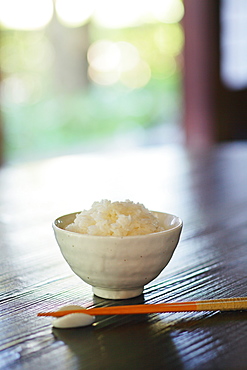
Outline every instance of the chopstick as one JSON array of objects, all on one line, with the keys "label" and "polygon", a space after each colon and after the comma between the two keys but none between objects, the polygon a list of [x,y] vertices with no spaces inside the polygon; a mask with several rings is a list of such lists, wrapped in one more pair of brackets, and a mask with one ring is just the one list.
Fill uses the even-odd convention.
[{"label": "chopstick", "polygon": [[235,298],[218,299],[197,301],[193,301],[173,303],[151,304],[129,305],[102,307],[61,311],[49,312],[41,312],[36,315],[39,316],[46,316],[61,317],[69,314],[76,313],[82,313],[91,315],[95,316],[100,315],[115,315],[138,314],[160,313],[171,312],[181,312],[204,311],[215,311],[219,310],[223,311],[242,310],[247,310],[247,297],[241,297]]}]

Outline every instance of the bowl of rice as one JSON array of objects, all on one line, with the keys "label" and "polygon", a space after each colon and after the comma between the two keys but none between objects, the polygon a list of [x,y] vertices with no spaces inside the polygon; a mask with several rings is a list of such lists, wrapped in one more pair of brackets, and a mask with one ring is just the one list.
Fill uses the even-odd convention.
[{"label": "bowl of rice", "polygon": [[80,277],[83,281],[92,286],[93,292],[96,296],[107,299],[124,299],[136,297],[143,293],[144,286],[157,277],[169,262],[179,241],[183,225],[182,220],[177,216],[165,213],[149,211],[144,205],[127,200],[123,202],[112,202],[108,200],[103,200],[99,202],[94,202],[91,209],[65,215],[58,218],[53,222],[55,237],[63,256],[74,273]]}]

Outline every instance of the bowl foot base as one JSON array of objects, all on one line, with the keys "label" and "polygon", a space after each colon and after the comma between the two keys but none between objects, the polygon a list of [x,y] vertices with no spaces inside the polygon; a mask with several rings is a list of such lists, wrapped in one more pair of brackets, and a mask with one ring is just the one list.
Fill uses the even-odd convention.
[{"label": "bowl foot base", "polygon": [[143,287],[138,288],[134,289],[124,290],[116,290],[98,287],[93,287],[93,292],[96,296],[107,299],[125,299],[137,297],[143,293]]}]

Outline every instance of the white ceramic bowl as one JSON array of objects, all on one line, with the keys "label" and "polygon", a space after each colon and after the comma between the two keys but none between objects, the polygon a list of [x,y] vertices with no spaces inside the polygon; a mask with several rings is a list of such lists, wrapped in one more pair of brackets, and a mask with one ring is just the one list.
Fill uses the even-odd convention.
[{"label": "white ceramic bowl", "polygon": [[166,230],[159,232],[145,235],[117,237],[113,236],[95,236],[73,232],[65,230],[66,226],[74,221],[76,213],[62,216],[56,219],[53,224],[56,240],[65,259],[73,271],[77,275],[85,282],[92,286],[94,294],[100,297],[108,299],[123,299],[135,297],[142,294],[145,285],[157,277],[170,260],[177,245],[178,244],[183,224],[180,218],[170,214],[156,212],[152,212],[158,217],[161,224],[165,226]]}]

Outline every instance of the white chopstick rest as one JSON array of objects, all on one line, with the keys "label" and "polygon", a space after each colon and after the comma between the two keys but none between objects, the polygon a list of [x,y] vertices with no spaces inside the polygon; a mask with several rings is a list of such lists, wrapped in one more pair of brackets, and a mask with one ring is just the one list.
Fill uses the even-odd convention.
[{"label": "white chopstick rest", "polygon": [[[82,313],[72,313],[70,314],[69,314],[53,320],[52,324],[54,328],[66,329],[67,328],[75,328],[79,327],[88,326],[92,324],[95,320],[95,316],[90,315]],[[71,305],[69,306],[65,306],[61,307],[58,311],[74,310],[81,309],[85,309],[85,307],[75,305]]]},{"label": "white chopstick rest", "polygon": [[55,319],[52,323],[53,327],[58,328],[73,328],[87,326],[91,325],[94,321],[94,317],[86,314],[80,313],[72,313],[74,314],[69,314],[59,318]]}]

